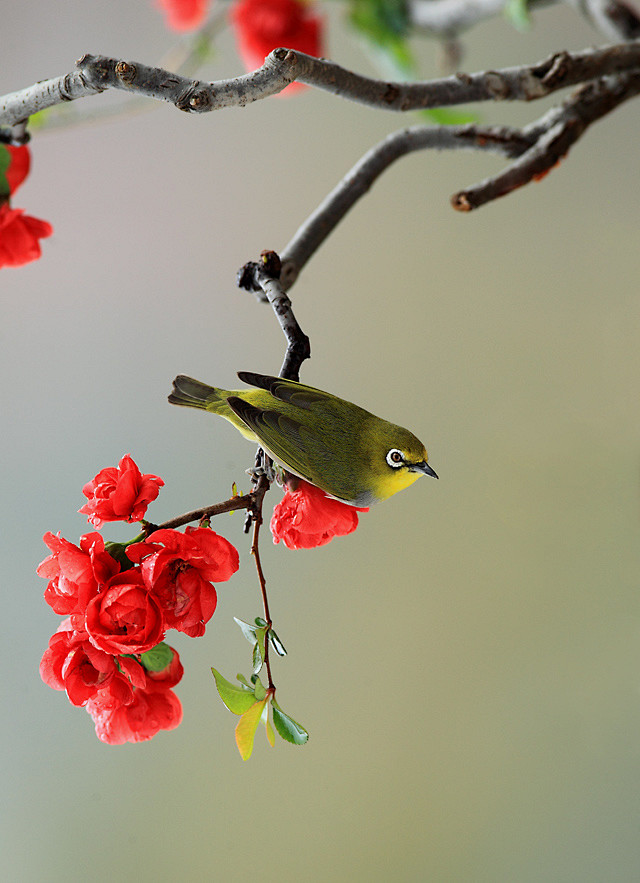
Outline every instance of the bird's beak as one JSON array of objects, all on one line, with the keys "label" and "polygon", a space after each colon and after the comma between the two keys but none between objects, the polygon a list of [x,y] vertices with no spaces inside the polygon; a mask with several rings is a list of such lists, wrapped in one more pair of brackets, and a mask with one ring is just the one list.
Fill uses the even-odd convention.
[{"label": "bird's beak", "polygon": [[426,461],[427,460],[411,464],[409,468],[412,471],[416,471],[435,478],[438,479],[439,477],[435,471],[428,464]]}]

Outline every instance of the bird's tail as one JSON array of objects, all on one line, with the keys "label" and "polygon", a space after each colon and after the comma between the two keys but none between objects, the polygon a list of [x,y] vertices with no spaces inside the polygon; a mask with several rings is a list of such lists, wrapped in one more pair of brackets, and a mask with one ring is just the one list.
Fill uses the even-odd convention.
[{"label": "bird's tail", "polygon": [[186,375],[178,375],[173,382],[173,389],[168,398],[169,402],[176,405],[206,409],[215,403],[225,401],[225,392],[210,386]]}]

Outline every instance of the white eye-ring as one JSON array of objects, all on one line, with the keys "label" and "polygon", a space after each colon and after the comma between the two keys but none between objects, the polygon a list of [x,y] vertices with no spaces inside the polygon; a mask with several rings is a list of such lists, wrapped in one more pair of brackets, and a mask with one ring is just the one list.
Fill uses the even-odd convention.
[{"label": "white eye-ring", "polygon": [[399,468],[405,464],[404,455],[400,450],[396,449],[392,449],[388,451],[386,457],[386,461],[389,466],[395,469]]}]

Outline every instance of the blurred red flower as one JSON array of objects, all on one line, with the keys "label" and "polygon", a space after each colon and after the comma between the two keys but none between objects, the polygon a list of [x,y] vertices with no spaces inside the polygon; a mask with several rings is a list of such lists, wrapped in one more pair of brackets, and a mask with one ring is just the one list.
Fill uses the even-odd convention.
[{"label": "blurred red flower", "polygon": [[89,482],[83,488],[83,492],[89,501],[77,511],[88,516],[88,521],[99,529],[105,522],[116,521],[137,521],[144,517],[148,504],[157,498],[160,488],[165,484],[162,479],[152,474],[142,474],[131,456],[127,454],[120,461],[117,467],[108,467],[102,470]]},{"label": "blurred red flower", "polygon": [[8,152],[10,159],[8,167],[5,174],[9,187],[10,193],[14,194],[17,189],[27,176],[30,169],[30,152],[28,146],[16,146],[4,145],[5,148]]},{"label": "blurred red flower", "polygon": [[39,258],[41,254],[39,239],[50,236],[53,232],[52,226],[47,222],[24,214],[25,209],[11,208],[6,201],[0,207],[0,267],[9,266],[21,266]]},{"label": "blurred red flower", "polygon": [[157,4],[165,15],[167,27],[172,30],[181,32],[196,29],[204,22],[211,0],[156,0]]},{"label": "blurred red flower", "polygon": [[[239,54],[247,70],[252,71],[263,65],[265,57],[274,49],[280,47],[290,48],[317,57],[322,54],[323,34],[323,17],[314,11],[314,4],[303,0],[238,0],[230,9],[230,20],[235,31]],[[304,84],[294,82],[279,94],[290,94],[305,88]]]},{"label": "blurred red flower", "polygon": [[326,544],[335,536],[347,535],[355,530],[358,524],[358,512],[365,512],[369,509],[354,507],[329,497],[320,489],[302,480],[295,480],[290,487],[286,487],[283,499],[275,506],[270,526],[275,544],[282,540],[289,549],[311,548]]}]

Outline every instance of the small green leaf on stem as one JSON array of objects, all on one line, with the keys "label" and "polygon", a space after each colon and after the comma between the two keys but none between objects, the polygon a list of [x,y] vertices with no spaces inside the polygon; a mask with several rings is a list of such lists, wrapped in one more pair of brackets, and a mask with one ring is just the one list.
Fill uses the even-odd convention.
[{"label": "small green leaf on stem", "polygon": [[235,732],[236,741],[238,749],[243,760],[248,760],[252,753],[255,735],[259,723],[267,700],[266,696],[262,701],[256,701],[241,717],[236,727]]},{"label": "small green leaf on stem", "polygon": [[174,653],[173,648],[163,642],[140,655],[140,660],[146,670],[156,672],[161,671],[169,666],[173,659]]},{"label": "small green leaf on stem", "polygon": [[[234,714],[241,715],[245,713],[255,703],[258,698],[253,691],[243,686],[237,686],[224,678],[216,669],[212,667],[212,672],[216,682],[216,686],[221,699],[227,708]],[[262,690],[264,693],[264,686]]]},{"label": "small green leaf on stem", "polygon": [[260,701],[267,696],[267,692],[264,686],[258,677],[255,675],[251,678],[254,683],[254,687],[255,699]]},{"label": "small green leaf on stem", "polygon": [[307,731],[298,723],[292,718],[281,710],[274,698],[272,698],[272,705],[273,723],[276,730],[283,739],[293,744],[300,745],[304,744],[308,741],[309,735]]},{"label": "small green leaf on stem", "polygon": [[257,639],[257,628],[252,624],[245,622],[241,620],[234,616],[234,621],[238,624],[245,638],[252,644],[256,643]]},{"label": "small green leaf on stem", "polygon": [[275,734],[273,728],[269,719],[269,704],[268,701],[265,705],[261,718],[265,726],[266,736],[272,748],[275,746]]},{"label": "small green leaf on stem", "polygon": [[260,671],[264,663],[264,657],[261,652],[260,644],[256,642],[253,649],[253,673],[257,675]]},{"label": "small green leaf on stem", "polygon": [[270,643],[274,650],[279,656],[283,657],[287,655],[287,651],[279,638],[276,633],[271,629],[268,634],[268,638]]}]

